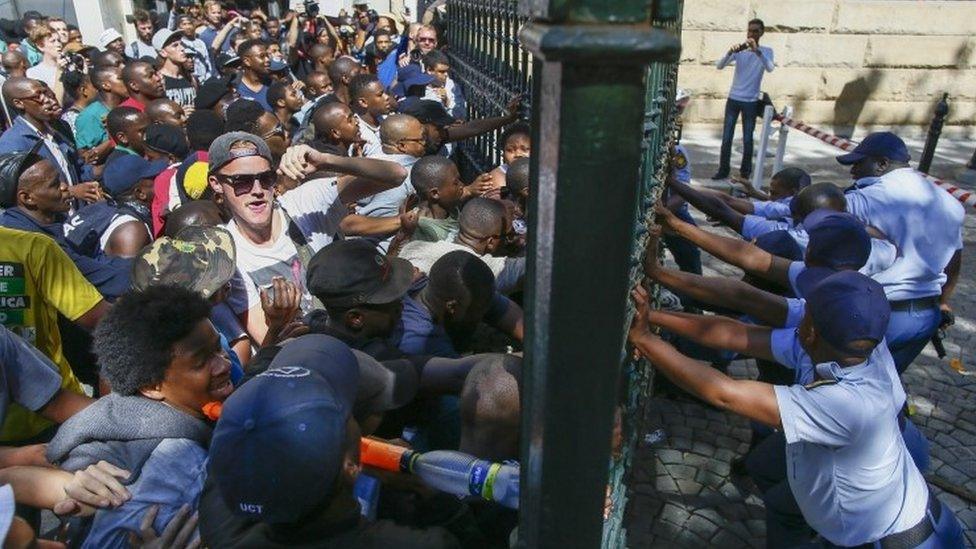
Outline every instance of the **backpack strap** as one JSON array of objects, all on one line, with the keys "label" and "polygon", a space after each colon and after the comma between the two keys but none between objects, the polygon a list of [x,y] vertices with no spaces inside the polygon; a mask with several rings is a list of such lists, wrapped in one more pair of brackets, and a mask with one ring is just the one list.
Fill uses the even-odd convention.
[{"label": "backpack strap", "polygon": [[[284,216],[286,223],[285,231],[295,246],[298,253],[298,260],[306,274],[314,253],[306,237],[299,226],[293,220],[284,207],[279,204],[278,208]],[[313,307],[324,310],[324,306],[317,297],[313,296]],[[303,280],[302,283],[304,286],[307,282]]]}]

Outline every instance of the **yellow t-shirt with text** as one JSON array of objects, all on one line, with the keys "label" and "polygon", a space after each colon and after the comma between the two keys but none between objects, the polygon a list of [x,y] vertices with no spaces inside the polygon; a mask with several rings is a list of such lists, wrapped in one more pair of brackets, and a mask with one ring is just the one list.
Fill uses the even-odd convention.
[{"label": "yellow t-shirt with text", "polygon": [[[73,322],[101,302],[102,297],[94,286],[87,281],[72,261],[56,242],[45,235],[0,227],[0,323],[36,347],[57,366],[62,377],[62,387],[83,395],[82,386],[75,376],[63,353],[58,323],[58,312]],[[11,404],[0,432],[0,441],[17,441],[35,436],[51,425],[49,421],[15,404]]]}]

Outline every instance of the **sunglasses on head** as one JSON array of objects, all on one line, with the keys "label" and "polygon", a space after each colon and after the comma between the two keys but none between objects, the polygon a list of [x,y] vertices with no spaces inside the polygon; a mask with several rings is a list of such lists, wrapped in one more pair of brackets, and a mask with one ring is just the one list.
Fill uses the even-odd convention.
[{"label": "sunglasses on head", "polygon": [[273,187],[277,180],[277,176],[273,170],[266,171],[254,174],[236,174],[232,175],[218,174],[214,175],[220,182],[232,186],[235,196],[241,196],[249,193],[253,187],[256,180],[264,191]]}]

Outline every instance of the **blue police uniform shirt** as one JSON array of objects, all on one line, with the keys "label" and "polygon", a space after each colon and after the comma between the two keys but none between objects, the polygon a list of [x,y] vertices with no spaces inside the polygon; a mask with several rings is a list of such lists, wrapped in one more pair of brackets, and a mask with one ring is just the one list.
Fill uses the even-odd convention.
[{"label": "blue police uniform shirt", "polygon": [[672,160],[672,176],[675,180],[686,184],[690,184],[692,176],[690,161],[687,151],[682,145],[678,144],[675,148]]},{"label": "blue police uniform shirt", "polygon": [[791,196],[773,201],[751,200],[753,207],[753,215],[772,220],[782,220],[791,217],[790,203],[793,197]]},{"label": "blue police uniform shirt", "polygon": [[879,228],[897,247],[900,254],[890,268],[872,277],[883,286],[889,300],[896,301],[941,295],[941,286],[947,281],[944,269],[955,252],[962,248],[962,225],[965,213],[963,206],[947,192],[928,181],[915,170],[906,167],[892,171],[878,178],[865,178],[856,182],[858,187],[847,192],[847,211],[867,224]]},{"label": "blue police uniform shirt", "polygon": [[794,361],[799,378],[812,378],[812,373],[828,383],[815,386],[774,386],[786,443],[787,479],[798,505],[806,521],[822,536],[832,543],[844,546],[860,545],[911,528],[925,516],[928,493],[924,479],[911,458],[899,430],[897,414],[904,402],[904,393],[885,343],[879,344],[866,362],[845,369],[834,363],[823,363],[811,368],[809,357],[800,349],[795,330],[775,330],[771,342],[776,360]]}]

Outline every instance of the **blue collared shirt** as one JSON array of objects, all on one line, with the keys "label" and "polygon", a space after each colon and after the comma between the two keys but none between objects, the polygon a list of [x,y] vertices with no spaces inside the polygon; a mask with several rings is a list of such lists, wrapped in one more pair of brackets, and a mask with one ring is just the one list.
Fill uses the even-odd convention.
[{"label": "blue collared shirt", "polygon": [[[42,139],[37,130],[32,127],[23,117],[18,116],[9,129],[0,135],[0,153],[22,152],[30,150],[37,141]],[[80,161],[73,143],[65,136],[53,130],[52,135],[67,162],[68,172],[63,174],[66,181],[71,184],[94,179],[92,175],[91,168]],[[46,145],[39,148],[38,153],[41,157],[51,162],[56,168],[60,168],[60,164]]]},{"label": "blue collared shirt", "polygon": [[884,286],[888,300],[894,301],[921,298],[940,295],[942,286],[946,281],[945,268],[956,251],[962,248],[962,226],[965,214],[964,206],[947,192],[928,181],[915,170],[906,167],[892,171],[876,179],[858,180],[857,187],[846,194],[848,211],[866,224],[878,228],[898,247],[899,255],[890,268],[871,277]]},{"label": "blue collared shirt", "polygon": [[[836,545],[851,546],[869,542],[914,526],[925,514],[928,493],[924,479],[908,453],[896,419],[905,397],[886,343],[881,341],[866,362],[845,369],[832,362],[814,365],[799,343],[795,329],[773,331],[771,346],[776,360],[796,369],[797,385],[774,387],[786,442],[787,479],[804,519],[821,535]],[[816,386],[802,386],[816,378],[827,382]]]},{"label": "blue collared shirt", "polygon": [[790,204],[794,196],[790,196],[777,200],[752,200],[753,210],[753,215],[762,217],[772,220],[782,220],[791,217]]}]

